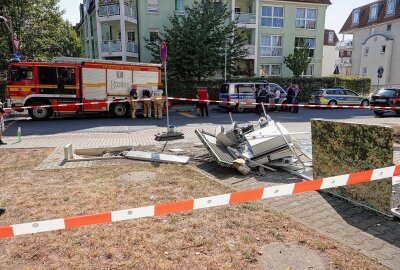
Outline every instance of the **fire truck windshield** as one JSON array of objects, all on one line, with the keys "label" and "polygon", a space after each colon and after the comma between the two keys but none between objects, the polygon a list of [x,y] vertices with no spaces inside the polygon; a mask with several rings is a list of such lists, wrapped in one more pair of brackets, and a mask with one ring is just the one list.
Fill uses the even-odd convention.
[{"label": "fire truck windshield", "polygon": [[13,82],[17,82],[23,80],[32,80],[33,78],[33,72],[31,67],[12,67],[9,69],[8,78],[9,80]]}]

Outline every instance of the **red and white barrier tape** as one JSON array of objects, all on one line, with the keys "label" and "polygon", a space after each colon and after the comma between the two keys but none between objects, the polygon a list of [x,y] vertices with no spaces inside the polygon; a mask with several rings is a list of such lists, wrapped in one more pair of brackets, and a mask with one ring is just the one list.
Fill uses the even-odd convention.
[{"label": "red and white barrier tape", "polygon": [[4,238],[29,234],[76,228],[93,225],[151,217],[214,207],[248,202],[301,193],[364,183],[393,177],[400,176],[400,165],[395,166],[353,173],[310,181],[296,183],[243,191],[208,197],[168,203],[159,204],[150,206],[123,210],[83,216],[79,216],[26,223],[0,227],[0,238]]},{"label": "red and white barrier tape", "polygon": [[[267,103],[245,102],[226,101],[212,100],[207,100],[187,98],[183,98],[169,97],[168,100],[179,101],[187,101],[194,102],[211,103],[233,105],[262,105],[266,106],[287,107],[293,107],[316,108],[328,108],[361,109],[373,109],[396,110],[400,110],[400,106],[370,106],[348,105],[330,105],[308,104],[275,104]],[[128,99],[108,101],[95,101],[91,102],[71,103],[67,103],[47,105],[33,106],[13,107],[8,109],[17,110],[33,109],[42,108],[55,108],[72,106],[95,105],[103,104],[120,103],[132,102],[133,101],[137,102],[150,101],[154,101],[158,98],[149,98],[147,99],[142,99],[132,100]]]},{"label": "red and white barrier tape", "polygon": [[214,103],[232,105],[262,105],[266,106],[289,107],[293,107],[316,108],[336,108],[359,109],[384,109],[391,110],[396,109],[400,110],[400,106],[371,106],[349,105],[331,105],[309,104],[279,104],[267,103],[245,102],[226,101],[212,100],[207,100],[187,98],[181,98],[169,97],[168,100],[181,101],[186,101],[206,103]]}]

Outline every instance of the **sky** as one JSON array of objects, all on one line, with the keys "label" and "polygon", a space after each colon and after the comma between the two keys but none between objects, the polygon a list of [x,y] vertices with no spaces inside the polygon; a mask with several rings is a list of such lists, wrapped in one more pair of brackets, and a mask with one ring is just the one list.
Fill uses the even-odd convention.
[{"label": "sky", "polygon": [[[326,19],[326,23],[325,28],[334,30],[338,33],[353,9],[360,6],[373,2],[373,0],[330,0],[333,4],[328,7]],[[65,10],[64,18],[67,19],[74,25],[79,22],[80,18],[79,9],[79,4],[83,2],[82,0],[60,0],[60,7]]]}]

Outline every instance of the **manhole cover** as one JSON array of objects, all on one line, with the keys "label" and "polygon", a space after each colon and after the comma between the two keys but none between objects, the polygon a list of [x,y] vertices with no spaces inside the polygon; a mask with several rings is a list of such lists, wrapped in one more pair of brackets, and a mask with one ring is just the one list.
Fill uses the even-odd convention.
[{"label": "manhole cover", "polygon": [[274,242],[263,247],[260,262],[262,269],[269,270],[280,270],[284,269],[299,270],[323,270],[327,269],[326,265],[321,255],[317,252],[305,247],[297,245],[285,243],[278,242]]},{"label": "manhole cover", "polygon": [[137,172],[131,172],[120,176],[119,179],[120,180],[124,182],[138,182],[150,180],[156,177],[157,175],[157,174],[153,172],[143,171],[139,171]]}]

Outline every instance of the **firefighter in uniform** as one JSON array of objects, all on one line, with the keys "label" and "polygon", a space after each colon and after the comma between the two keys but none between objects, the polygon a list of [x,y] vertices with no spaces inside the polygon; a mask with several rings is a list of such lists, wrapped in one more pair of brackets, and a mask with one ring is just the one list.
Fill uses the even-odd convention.
[{"label": "firefighter in uniform", "polygon": [[137,105],[137,101],[134,101],[138,99],[137,88],[138,87],[134,84],[132,84],[131,87],[130,95],[131,113],[131,117],[132,119],[136,118]]},{"label": "firefighter in uniform", "polygon": [[163,108],[164,104],[163,95],[163,91],[162,87],[160,87],[155,91],[153,92],[154,104],[154,117],[157,118],[162,119],[163,117]]},{"label": "firefighter in uniform", "polygon": [[143,93],[143,97],[144,99],[148,99],[143,102],[144,110],[144,117],[147,118],[151,118],[152,113],[151,102],[150,97],[151,99],[151,94],[149,90],[145,89],[144,89],[142,93]]}]

